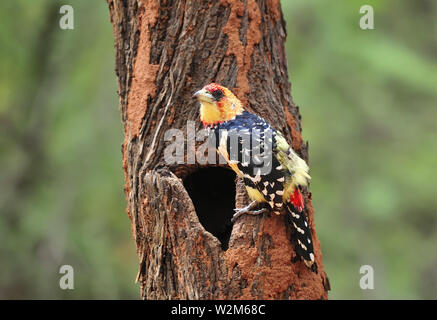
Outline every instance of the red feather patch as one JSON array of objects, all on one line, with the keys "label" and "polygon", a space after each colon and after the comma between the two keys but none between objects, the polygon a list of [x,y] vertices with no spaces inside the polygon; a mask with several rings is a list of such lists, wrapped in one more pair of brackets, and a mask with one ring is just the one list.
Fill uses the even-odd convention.
[{"label": "red feather patch", "polygon": [[206,90],[211,93],[217,90],[219,90],[223,92],[223,90],[222,86],[219,85],[215,83],[211,83],[206,86],[205,87]]},{"label": "red feather patch", "polygon": [[303,197],[298,187],[296,187],[293,193],[293,194],[290,195],[290,201],[293,206],[299,211],[302,211],[304,206]]}]

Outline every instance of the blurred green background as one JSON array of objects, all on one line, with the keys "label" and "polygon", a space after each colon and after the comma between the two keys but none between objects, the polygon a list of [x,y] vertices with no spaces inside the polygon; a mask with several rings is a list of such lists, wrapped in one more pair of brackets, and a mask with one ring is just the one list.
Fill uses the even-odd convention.
[{"label": "blurred green background", "polygon": [[[421,0],[353,1],[288,0],[281,2],[288,30],[287,47],[292,95],[303,116],[303,138],[309,140],[313,198],[316,225],[324,256],[324,262],[331,284],[330,299],[423,299],[437,298],[437,172],[437,2]],[[125,207],[121,153],[123,134],[118,107],[117,84],[114,68],[113,36],[106,2],[101,0],[49,1],[7,1],[0,2],[0,298],[63,299],[137,299],[140,291],[134,282],[138,261]],[[59,285],[59,267],[64,264],[73,265],[75,272],[75,290],[60,290]],[[359,27],[360,5],[371,4],[375,11],[375,30],[362,31]],[[361,265],[372,265],[375,272],[375,290],[361,290],[359,286]],[[71,4],[74,9],[74,30],[61,30],[59,9],[62,4]]]}]

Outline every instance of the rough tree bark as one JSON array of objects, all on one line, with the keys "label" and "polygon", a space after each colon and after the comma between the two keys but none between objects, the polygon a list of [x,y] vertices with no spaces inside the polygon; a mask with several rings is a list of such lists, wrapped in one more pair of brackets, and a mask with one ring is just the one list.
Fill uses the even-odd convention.
[{"label": "rough tree bark", "polygon": [[[116,72],[118,78],[120,110],[125,133],[122,149],[127,208],[140,261],[138,280],[141,285],[141,296],[146,299],[326,299],[329,285],[323,266],[320,245],[315,232],[310,192],[304,192],[310,226],[313,233],[318,274],[313,273],[297,259],[290,241],[292,231],[283,216],[246,216],[239,219],[232,228],[229,224],[232,208],[244,206],[248,200],[241,182],[236,180],[228,169],[196,165],[167,165],[163,158],[165,146],[164,135],[167,129],[176,128],[186,131],[187,120],[197,121],[197,129],[201,129],[198,104],[192,97],[192,93],[212,81],[228,86],[246,105],[249,110],[261,116],[282,132],[299,154],[308,161],[307,146],[301,136],[300,114],[291,97],[284,44],[286,33],[279,0],[225,0],[219,1],[161,0],[108,0],[115,40]],[[193,146],[188,146],[186,153],[193,152]]]}]

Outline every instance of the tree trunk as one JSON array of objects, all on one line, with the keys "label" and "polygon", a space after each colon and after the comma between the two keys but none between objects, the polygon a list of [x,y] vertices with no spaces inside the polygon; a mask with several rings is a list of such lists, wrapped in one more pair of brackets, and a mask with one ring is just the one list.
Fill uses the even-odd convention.
[{"label": "tree trunk", "polygon": [[[140,262],[138,277],[141,287],[141,296],[145,299],[326,299],[329,286],[323,266],[320,245],[315,232],[310,192],[304,193],[313,238],[318,273],[311,272],[296,256],[290,241],[292,230],[283,215],[243,216],[232,226],[230,220],[234,208],[246,205],[248,201],[243,185],[228,168],[214,165],[182,164],[169,165],[164,160],[164,149],[170,143],[163,140],[166,130],[179,129],[187,133],[187,120],[195,121],[196,129],[201,129],[198,103],[191,95],[206,84],[214,81],[231,89],[245,104],[248,110],[261,116],[282,132],[299,154],[308,161],[307,147],[302,138],[299,112],[291,98],[284,44],[285,38],[285,25],[278,0],[227,0],[217,1],[161,0],[108,0],[115,39],[116,66],[119,88],[120,109],[125,135],[122,151],[126,182],[125,191],[128,204],[127,211],[131,222]],[[185,136],[186,160],[194,149]]]}]

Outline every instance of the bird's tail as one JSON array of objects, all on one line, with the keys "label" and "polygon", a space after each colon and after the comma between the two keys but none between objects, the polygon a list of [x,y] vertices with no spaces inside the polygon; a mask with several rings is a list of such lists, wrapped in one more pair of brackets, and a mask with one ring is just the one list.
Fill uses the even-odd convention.
[{"label": "bird's tail", "polygon": [[300,208],[295,207],[292,202],[286,202],[286,210],[294,229],[295,238],[296,242],[295,249],[297,255],[301,257],[306,265],[315,272],[317,273],[317,268],[316,264],[314,260],[314,250],[313,245],[312,236],[304,210]]}]

